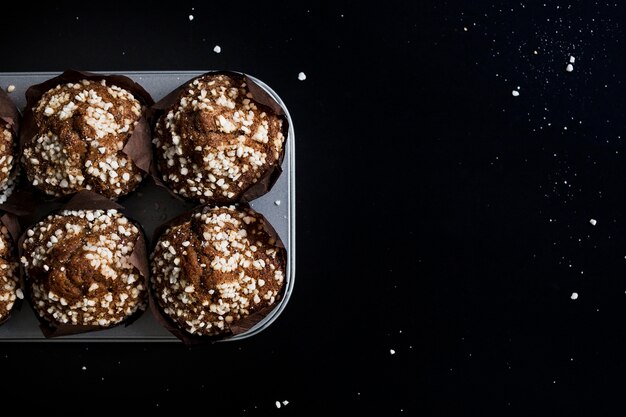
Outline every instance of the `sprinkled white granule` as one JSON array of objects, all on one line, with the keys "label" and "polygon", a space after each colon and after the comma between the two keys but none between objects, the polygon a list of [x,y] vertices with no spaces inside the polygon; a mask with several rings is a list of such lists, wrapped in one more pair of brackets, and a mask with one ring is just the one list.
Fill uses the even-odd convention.
[{"label": "sprinkled white granule", "polygon": [[567,72],[572,72],[574,68],[572,64],[570,63],[571,64],[567,64],[566,69]]},{"label": "sprinkled white granule", "polygon": [[593,226],[595,226],[597,224],[597,220],[592,218],[592,219],[589,220],[589,223]]},{"label": "sprinkled white granule", "polygon": [[221,47],[219,45],[215,45],[215,47],[213,49],[214,52],[219,54],[221,51]]},{"label": "sprinkled white granule", "polygon": [[393,349],[390,349],[390,354],[393,355],[397,352]]},{"label": "sprinkled white granule", "polygon": [[304,72],[300,72],[298,75],[298,79],[301,81],[307,80],[306,79],[306,74]]},{"label": "sprinkled white granule", "polygon": [[276,408],[281,408],[281,404],[280,401],[276,401],[275,404]]},{"label": "sprinkled white granule", "polygon": [[512,96],[516,97],[519,96],[519,91],[515,90],[512,90]]},{"label": "sprinkled white granule", "polygon": [[289,401],[285,400],[281,403],[285,406],[287,406],[289,403]]},{"label": "sprinkled white granule", "polygon": [[14,91],[15,90],[15,86],[14,85],[10,85],[7,87],[7,91],[10,93]]},{"label": "sprinkled white granule", "polygon": [[194,17],[194,16],[190,14],[188,17],[189,19],[189,21],[193,21]]},{"label": "sprinkled white granule", "polygon": [[85,371],[87,369],[86,366],[82,366],[82,370]]},{"label": "sprinkled white granule", "polygon": [[16,290],[16,294],[17,298],[21,299],[25,298],[24,297],[23,291],[19,288],[17,289]]},{"label": "sprinkled white granule", "polygon": [[573,292],[571,295],[571,297],[569,297],[573,300],[576,300],[578,298],[578,294],[577,292]]},{"label": "sprinkled white granule", "polygon": [[281,202],[281,200],[277,200],[274,202],[276,206],[280,206]]},{"label": "sprinkled white granule", "polygon": [[571,64],[575,63],[575,57],[571,56],[570,55],[569,61]]}]

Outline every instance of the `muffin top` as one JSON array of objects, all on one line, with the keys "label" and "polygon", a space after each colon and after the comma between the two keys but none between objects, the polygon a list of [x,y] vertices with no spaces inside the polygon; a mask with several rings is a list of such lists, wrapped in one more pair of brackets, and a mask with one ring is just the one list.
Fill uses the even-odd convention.
[{"label": "muffin top", "polygon": [[37,130],[35,137],[25,142],[22,160],[29,181],[36,187],[48,194],[56,196],[71,194],[84,189],[95,191],[109,198],[114,198],[130,193],[142,180],[142,173],[122,150],[132,134],[142,114],[142,106],[131,92],[113,85],[107,85],[106,80],[96,81],[83,80],[79,82],[59,85],[45,92],[32,111]]},{"label": "muffin top", "polygon": [[19,279],[17,273],[17,263],[13,251],[12,241],[6,227],[2,226],[0,229],[0,322],[6,319],[10,313],[15,303],[17,298],[22,299],[24,294],[19,286]]},{"label": "muffin top", "polygon": [[49,216],[26,231],[21,261],[25,271],[33,307],[42,318],[56,324],[74,324],[107,327],[118,323],[145,307],[147,294],[143,279],[136,267],[129,260],[141,232],[126,217],[114,210],[66,210]]},{"label": "muffin top", "polygon": [[230,333],[230,327],[243,318],[266,307],[274,305],[282,295],[284,283],[286,262],[285,251],[266,230],[264,218],[253,210],[230,207],[220,207],[193,214],[190,220],[169,228],[159,239],[152,256],[152,282],[155,296],[164,313],[168,316],[181,328],[194,335],[223,335]]},{"label": "muffin top", "polygon": [[157,121],[154,141],[157,150],[160,175],[169,188],[182,196],[202,203],[223,204],[239,201],[246,191],[280,161],[284,145],[283,120],[270,109],[254,101],[244,78],[222,74],[209,74],[193,80],[182,92],[177,100]]}]

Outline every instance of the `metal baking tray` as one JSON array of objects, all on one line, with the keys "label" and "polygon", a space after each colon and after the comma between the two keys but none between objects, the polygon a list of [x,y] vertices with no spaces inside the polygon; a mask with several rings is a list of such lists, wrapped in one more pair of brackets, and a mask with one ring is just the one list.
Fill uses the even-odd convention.
[{"label": "metal baking tray", "polygon": [[[247,332],[219,341],[233,341],[248,338],[264,330],[281,314],[289,300],[294,286],[295,270],[295,168],[294,127],[287,108],[279,96],[262,81],[245,74],[270,93],[284,109],[289,125],[285,157],[282,165],[283,173],[270,192],[250,203],[251,207],[265,216],[274,227],[285,245],[288,254],[285,292],[283,298],[271,313]],[[13,342],[178,342],[178,340],[160,325],[148,310],[136,321],[127,327],[120,326],[100,331],[48,339],[43,336],[39,328],[39,323],[28,303],[23,302],[20,311],[14,311],[11,318],[4,324],[0,326],[0,341]],[[168,192],[149,183],[145,183],[138,190],[119,201],[125,207],[128,215],[141,223],[150,241],[156,226],[195,206],[172,197]],[[137,72],[133,71],[101,72],[126,75],[142,85],[152,96],[156,102],[184,82],[207,71],[182,71],[178,72],[160,71]],[[21,111],[25,105],[25,91],[29,86],[42,82],[59,74],[54,72],[37,72],[31,73],[20,72],[16,73],[0,73],[0,87],[6,89],[10,84],[16,88],[9,95]],[[55,207],[45,203],[39,206],[33,220],[38,219]]]}]

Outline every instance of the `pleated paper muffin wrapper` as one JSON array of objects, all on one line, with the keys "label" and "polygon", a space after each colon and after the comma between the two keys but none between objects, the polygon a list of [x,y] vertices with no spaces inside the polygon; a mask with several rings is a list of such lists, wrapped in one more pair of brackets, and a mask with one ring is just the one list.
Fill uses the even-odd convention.
[{"label": "pleated paper muffin wrapper", "polygon": [[[65,210],[107,210],[114,209],[123,214],[140,230],[132,252],[129,257],[129,261],[140,273],[144,282],[144,287],[148,292],[149,276],[149,270],[144,232],[141,224],[125,214],[123,206],[107,198],[89,190],[82,190],[77,193],[65,204],[47,214],[24,230],[29,229],[52,214]],[[120,325],[129,326],[143,314],[144,310],[140,309],[119,323],[112,326],[105,327],[93,325],[80,325],[52,323],[39,316],[38,312],[33,308],[34,313],[40,323],[40,329],[46,338],[50,338],[84,333],[109,329]],[[25,290],[25,299],[32,301],[28,280],[24,268],[20,263],[20,268]],[[26,233],[22,233],[18,241],[18,255],[20,260],[23,252],[23,243],[26,238]]]},{"label": "pleated paper muffin wrapper", "polygon": [[[151,175],[152,154],[151,133],[147,117],[147,110],[155,103],[150,94],[140,85],[128,77],[121,75],[107,75],[69,69],[61,74],[42,83],[30,86],[25,93],[26,99],[26,107],[23,113],[22,125],[19,137],[19,154],[21,155],[26,144],[35,140],[38,130],[33,113],[33,109],[45,93],[56,86],[71,83],[76,83],[82,80],[98,81],[106,80],[108,86],[114,85],[130,92],[143,106],[144,110],[122,151],[143,173],[144,178]],[[24,177],[24,181],[31,186],[22,188],[31,188],[41,195],[42,200],[50,201],[56,200],[65,201],[74,194],[59,197],[50,195],[32,186]]]},{"label": "pleated paper muffin wrapper", "polygon": [[[18,217],[20,215],[13,212],[11,207],[5,207],[5,205],[0,205],[0,223],[7,228],[11,241],[12,254],[14,261],[19,263],[19,259],[17,248],[17,243],[20,237],[21,229]],[[7,316],[0,320],[0,326],[10,319],[14,311],[18,311],[21,309],[22,299],[18,298],[17,297],[12,308]],[[20,272],[19,264],[14,272],[18,279],[18,287],[25,293],[23,281]]]},{"label": "pleated paper muffin wrapper", "polygon": [[[229,331],[221,335],[209,336],[194,335],[179,327],[168,315],[164,313],[156,297],[152,282],[150,278],[149,287],[149,303],[150,309],[157,321],[172,334],[188,346],[193,346],[209,344],[237,335],[244,333],[250,330],[274,310],[282,302],[286,286],[286,281],[281,290],[281,292],[274,305],[266,307],[247,316],[235,322],[229,326]],[[193,209],[179,215],[159,226],[155,230],[152,241],[151,249],[153,253],[158,241],[159,237],[163,234],[170,228],[181,224],[190,220],[193,214],[209,210],[216,206],[204,205],[200,205]],[[269,222],[262,214],[255,211],[255,213],[261,217],[264,223],[264,228],[266,232],[270,237],[275,239],[275,246],[279,249],[278,253],[281,258],[282,263],[286,268],[287,253],[284,245],[277,232]],[[238,208],[247,209],[251,209],[247,203],[234,204]],[[229,205],[224,205],[223,207],[229,207]]]},{"label": "pleated paper muffin wrapper", "polygon": [[[289,129],[289,123],[284,110],[274,98],[260,86],[244,74],[230,71],[211,71],[190,79],[175,89],[152,106],[148,112],[148,119],[153,131],[159,118],[172,106],[179,100],[180,96],[194,80],[201,78],[207,75],[227,75],[237,80],[243,80],[246,84],[254,102],[266,108],[281,118],[283,135],[285,139],[281,153],[274,166],[270,167],[267,172],[246,190],[238,201],[233,201],[232,204],[239,202],[249,202],[269,192],[282,173],[282,163],[284,159]],[[158,168],[157,156],[152,160],[151,175],[152,179],[157,186],[164,188],[172,195],[181,200],[186,201],[194,199],[187,199],[172,191],[163,181]]]}]

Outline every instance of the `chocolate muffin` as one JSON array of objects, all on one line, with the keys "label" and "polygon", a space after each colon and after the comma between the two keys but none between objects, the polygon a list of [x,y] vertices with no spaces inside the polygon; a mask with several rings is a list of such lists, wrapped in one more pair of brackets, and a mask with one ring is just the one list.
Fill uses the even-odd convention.
[{"label": "chocolate muffin", "polygon": [[20,124],[20,115],[15,105],[3,89],[0,89],[0,203],[4,203],[10,195],[16,184],[19,170],[16,155],[16,150],[17,136]]},{"label": "chocolate muffin", "polygon": [[0,203],[4,203],[9,195],[10,195],[16,183],[17,171],[17,167],[14,163],[15,158],[15,135],[14,135],[10,125],[1,123],[0,120]]},{"label": "chocolate muffin", "polygon": [[156,146],[158,166],[163,182],[177,194],[201,203],[224,204],[240,201],[246,191],[279,163],[284,148],[283,119],[269,108],[253,101],[244,77],[222,74],[209,74],[193,80],[181,93],[177,101],[157,120],[154,141]]},{"label": "chocolate muffin", "polygon": [[194,335],[225,335],[244,318],[276,303],[282,297],[285,278],[286,257],[285,251],[267,231],[264,218],[252,209],[231,207],[208,208],[192,215],[190,219],[168,229],[159,238],[152,256],[151,265],[152,272],[151,279],[155,297],[162,311],[180,328]]},{"label": "chocolate muffin", "polygon": [[91,325],[106,328],[119,323],[131,316],[139,309],[145,309],[147,293],[142,276],[129,259],[141,233],[135,225],[115,210],[66,210],[49,216],[27,230],[22,246],[23,254],[21,258],[33,307],[40,317],[52,324]]},{"label": "chocolate muffin", "polygon": [[7,319],[13,308],[17,299],[23,299],[23,293],[19,285],[19,279],[17,273],[17,263],[14,255],[12,241],[6,227],[2,226],[0,229],[0,323]]},{"label": "chocolate muffin", "polygon": [[61,84],[45,92],[33,110],[33,119],[37,129],[34,137],[26,139],[23,149],[22,161],[29,181],[36,187],[49,195],[58,196],[71,194],[84,189],[95,191],[109,198],[117,198],[134,190],[142,180],[142,172],[123,151],[142,114],[142,105],[130,92],[114,85],[107,85],[106,80],[97,81],[84,80],[74,83]]}]

